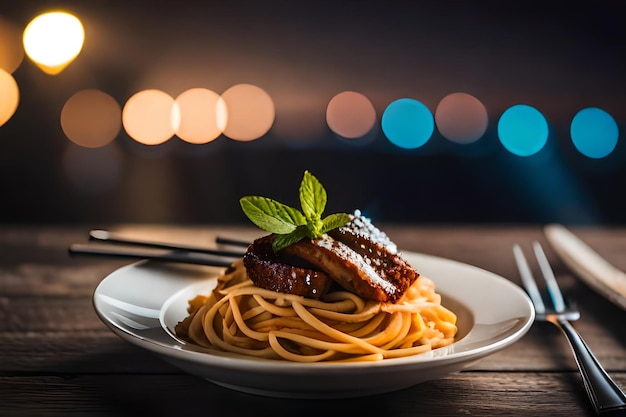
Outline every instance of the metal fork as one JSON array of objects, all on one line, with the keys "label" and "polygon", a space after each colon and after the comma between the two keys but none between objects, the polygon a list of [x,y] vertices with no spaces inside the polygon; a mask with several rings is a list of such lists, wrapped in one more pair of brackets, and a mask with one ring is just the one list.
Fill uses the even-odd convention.
[{"label": "metal fork", "polygon": [[540,293],[528,263],[519,245],[513,244],[513,251],[523,284],[534,305],[537,320],[550,322],[557,326],[566,336],[573,352],[588,396],[597,414],[602,416],[617,415],[626,416],[626,396],[619,386],[614,382],[603,368],[577,331],[573,327],[570,322],[580,319],[580,313],[565,301],[546,256],[539,242],[533,242],[534,252],[552,302],[552,306],[547,308]]}]

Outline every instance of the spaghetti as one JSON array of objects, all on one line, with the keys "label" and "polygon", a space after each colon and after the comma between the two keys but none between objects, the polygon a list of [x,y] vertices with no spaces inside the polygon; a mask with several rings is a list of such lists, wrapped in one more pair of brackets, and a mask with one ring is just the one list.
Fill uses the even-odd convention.
[{"label": "spaghetti", "polygon": [[243,262],[239,260],[219,278],[216,288],[208,295],[199,295],[189,301],[188,316],[176,325],[175,334],[191,343],[250,356],[301,362],[342,361],[372,361],[413,355],[451,344],[457,332],[456,315],[441,304],[441,296],[436,292],[433,281],[421,275],[395,304],[368,300],[344,290],[330,292],[318,300],[266,290],[254,285],[247,275]]}]

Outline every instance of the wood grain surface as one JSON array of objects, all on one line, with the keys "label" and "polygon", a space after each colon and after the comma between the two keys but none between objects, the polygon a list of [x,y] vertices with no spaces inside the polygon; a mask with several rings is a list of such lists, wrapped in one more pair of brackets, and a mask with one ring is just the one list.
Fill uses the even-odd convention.
[{"label": "wood grain surface", "polygon": [[[165,415],[182,416],[200,412],[210,416],[377,415],[391,416],[516,415],[586,416],[593,415],[568,345],[558,330],[544,323],[536,323],[519,342],[478,362],[466,370],[398,392],[356,399],[334,400],[297,400],[268,398],[239,393],[186,374],[153,355],[120,339],[100,321],[93,308],[91,296],[99,281],[130,260],[92,257],[69,257],[67,250],[70,244],[87,242],[88,226],[61,227],[3,226],[0,230],[0,416],[59,415]],[[582,318],[574,325],[619,386],[626,387],[626,312],[611,304],[582,283],[566,269],[546,242],[540,226],[470,226],[464,227],[388,225],[381,226],[403,251],[415,251],[468,263],[493,272],[520,284],[510,247],[516,242],[528,249],[534,239],[543,243],[561,286],[582,310]],[[245,227],[141,225],[112,225],[108,228],[138,238],[211,246],[218,235],[250,240],[259,234],[256,230]],[[626,271],[626,229],[571,228],[582,238],[615,265]]]}]

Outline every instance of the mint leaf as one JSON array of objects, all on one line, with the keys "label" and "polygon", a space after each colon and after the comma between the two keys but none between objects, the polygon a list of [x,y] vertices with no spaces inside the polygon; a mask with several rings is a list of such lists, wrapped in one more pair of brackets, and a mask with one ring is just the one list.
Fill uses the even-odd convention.
[{"label": "mint leaf", "polygon": [[248,196],[240,198],[240,204],[247,217],[256,225],[262,229],[269,232],[279,234],[287,234],[293,232],[297,226],[306,224],[306,219],[299,210],[268,198],[255,196]]},{"label": "mint leaf", "polygon": [[323,234],[329,231],[342,226],[349,222],[351,219],[351,215],[344,213],[336,213],[330,215],[323,219],[321,228],[320,233]]},{"label": "mint leaf", "polygon": [[320,237],[329,231],[342,226],[351,220],[351,216],[345,213],[332,214],[323,219],[321,218],[327,203],[327,195],[326,191],[319,181],[309,171],[305,171],[299,189],[299,195],[302,211],[268,198],[256,196],[248,196],[240,198],[240,204],[247,217],[256,225],[264,230],[277,235],[273,243],[273,250],[276,252],[306,237],[313,239]]},{"label": "mint leaf", "polygon": [[304,225],[300,225],[295,230],[288,234],[282,234],[277,236],[274,240],[272,246],[275,253],[286,247],[301,240],[307,236],[308,232],[308,227]]},{"label": "mint leaf", "polygon": [[299,196],[303,212],[307,220],[320,219],[327,202],[327,196],[326,191],[319,181],[309,171],[305,171],[299,190]]}]

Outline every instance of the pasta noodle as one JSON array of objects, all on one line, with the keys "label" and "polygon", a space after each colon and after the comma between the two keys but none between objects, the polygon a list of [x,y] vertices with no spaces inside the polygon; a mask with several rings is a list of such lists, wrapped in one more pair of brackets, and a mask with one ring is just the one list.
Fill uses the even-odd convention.
[{"label": "pasta noodle", "polygon": [[218,279],[217,287],[208,295],[199,295],[189,301],[188,316],[176,326],[176,334],[190,343],[251,356],[301,362],[340,361],[372,361],[413,355],[451,344],[457,332],[456,315],[441,304],[441,296],[436,292],[433,281],[421,275],[406,292],[401,300],[394,304],[367,300],[347,291],[332,291],[318,300],[266,290],[255,286],[246,274],[245,267],[240,259]]}]

